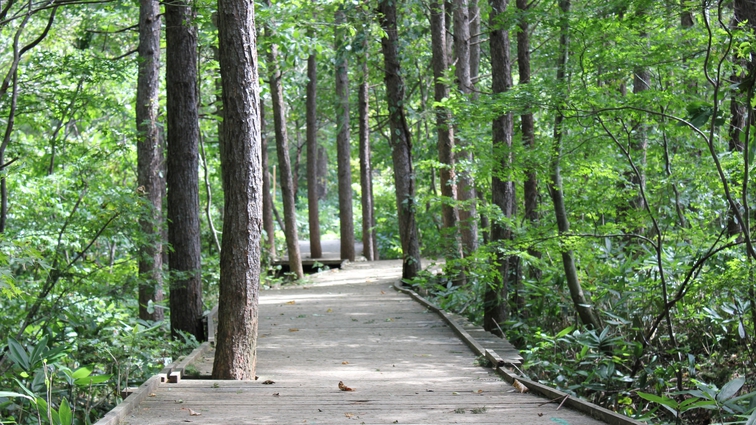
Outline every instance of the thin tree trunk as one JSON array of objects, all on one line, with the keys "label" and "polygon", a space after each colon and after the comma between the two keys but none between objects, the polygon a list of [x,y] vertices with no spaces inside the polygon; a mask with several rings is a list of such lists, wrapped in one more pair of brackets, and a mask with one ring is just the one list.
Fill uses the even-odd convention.
[{"label": "thin tree trunk", "polygon": [[165,5],[166,29],[166,77],[168,149],[167,155],[168,217],[168,239],[172,249],[169,253],[169,264],[171,273],[170,313],[172,331],[175,337],[178,331],[188,332],[200,340],[204,339],[201,321],[203,310],[201,276],[201,253],[198,185],[198,157],[199,123],[197,103],[197,31],[193,24],[194,14],[188,3],[178,0]]},{"label": "thin tree trunk", "polygon": [[322,254],[317,187],[318,183],[317,162],[318,153],[317,132],[317,71],[316,54],[312,53],[308,58],[307,67],[308,82],[306,90],[306,117],[307,175],[309,235],[311,258],[321,258]]},{"label": "thin tree trunk", "polygon": [[[456,160],[462,167],[458,176],[457,196],[460,201],[466,203],[459,210],[461,240],[466,254],[473,252],[478,246],[477,237],[478,233],[476,199],[474,183],[469,167],[473,160],[472,152],[464,141],[458,138],[455,142],[459,148],[457,152]],[[454,44],[456,56],[456,76],[460,92],[464,95],[469,95],[472,91],[472,84],[470,70],[470,37],[469,12],[467,0],[454,0],[453,20],[454,26]]]},{"label": "thin tree trunk", "polygon": [[381,40],[383,54],[387,102],[388,102],[390,134],[398,216],[399,231],[403,254],[403,265],[402,280],[408,280],[413,278],[421,271],[419,240],[416,222],[415,183],[412,160],[412,147],[405,113],[404,98],[405,89],[398,54],[398,42],[396,0],[381,0],[379,4],[380,24],[385,33]]},{"label": "thin tree trunk", "polygon": [[158,0],[140,0],[140,6],[138,64],[137,98],[135,111],[138,136],[137,145],[137,153],[138,185],[151,208],[148,216],[140,218],[139,224],[147,242],[140,247],[138,267],[140,284],[138,289],[139,317],[144,320],[160,321],[164,319],[164,311],[162,307],[155,305],[150,313],[148,306],[150,302],[157,304],[163,300],[162,253],[162,173],[163,151],[157,123],[159,101],[160,33],[161,29],[160,6]]},{"label": "thin tree trunk", "polygon": [[368,32],[367,28],[362,40],[361,71],[361,82],[359,88],[358,98],[359,120],[359,141],[360,175],[361,193],[363,254],[368,261],[374,261],[379,259],[376,241],[372,176],[369,118],[369,81],[368,56]]},{"label": "thin tree trunk", "polygon": [[[443,247],[447,258],[463,258],[462,245],[458,228],[459,218],[459,212],[455,204],[457,197],[457,192],[454,153],[454,137],[450,110],[441,106],[435,107],[438,157],[442,165],[439,170],[442,201],[442,215],[444,232],[446,236],[443,240],[448,242],[448,246]],[[446,47],[447,31],[445,24],[444,0],[436,0],[430,3],[430,20],[432,47],[432,64],[434,80],[434,101],[440,102],[449,97],[450,91],[448,86],[442,80],[449,65]]]},{"label": "thin tree trunk", "polygon": [[253,380],[255,376],[260,272],[260,243],[262,231],[262,174],[259,109],[260,104],[257,65],[254,2],[250,0],[219,0],[219,29],[220,63],[225,111],[223,146],[221,153],[223,183],[225,199],[219,287],[218,330],[212,375],[213,379]]},{"label": "thin tree trunk", "polygon": [[[501,211],[505,218],[513,218],[515,207],[515,187],[511,179],[512,157],[513,117],[511,111],[494,118],[492,125],[493,147],[492,201]],[[491,11],[490,18],[490,42],[492,74],[492,91],[494,95],[506,92],[512,87],[510,44],[508,31],[501,28],[501,16],[505,13],[508,6],[508,0],[490,0]],[[499,323],[506,321],[509,315],[508,297],[511,275],[509,256],[497,250],[497,259],[499,272],[493,285],[486,285],[484,297],[484,329],[502,336]],[[504,243],[512,238],[511,229],[504,223],[494,219],[491,229],[491,241],[503,248]],[[507,178],[502,177],[508,174]]]},{"label": "thin tree trunk", "polygon": [[271,181],[269,172],[268,153],[268,139],[266,131],[266,124],[264,112],[265,108],[264,100],[261,97],[259,106],[260,128],[261,152],[262,184],[263,196],[262,194],[263,206],[263,228],[267,237],[266,241],[268,253],[271,260],[276,259],[275,234],[273,204],[273,195],[271,192]]},{"label": "thin tree trunk", "polygon": [[[551,180],[549,186],[549,190],[554,207],[559,234],[564,235],[569,232],[569,223],[562,191],[561,162],[564,116],[558,106],[554,125],[552,155],[550,166],[551,170]],[[583,291],[577,275],[573,250],[565,249],[561,254],[566,279],[572,300],[582,322],[590,328],[600,329],[601,325],[593,307],[591,300]],[[569,41],[569,23],[570,0],[559,0],[559,6],[562,14],[561,18],[560,51],[557,66],[557,75],[556,80],[557,84],[564,84],[566,80],[566,70],[568,61]]]},{"label": "thin tree trunk", "polygon": [[347,71],[348,63],[346,45],[348,44],[347,33],[343,26],[347,24],[343,6],[339,6],[335,14],[335,27],[334,31],[336,58],[335,86],[337,102],[336,109],[337,117],[336,121],[337,127],[337,154],[339,201],[340,240],[340,255],[342,260],[355,261],[355,246],[352,199],[351,158],[349,109],[349,84]]},{"label": "thin tree trunk", "polygon": [[[281,189],[284,207],[284,218],[289,267],[298,279],[302,279],[304,276],[297,232],[296,212],[291,169],[288,147],[288,142],[282,82],[282,76],[278,62],[278,47],[273,43],[268,52],[268,63],[269,81],[273,106],[274,123],[276,140],[277,154],[280,172]],[[265,34],[271,34],[270,28],[265,24]]]}]

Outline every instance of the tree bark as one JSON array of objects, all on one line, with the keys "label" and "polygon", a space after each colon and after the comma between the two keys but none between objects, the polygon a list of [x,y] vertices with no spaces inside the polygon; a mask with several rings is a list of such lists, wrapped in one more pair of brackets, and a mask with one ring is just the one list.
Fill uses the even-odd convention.
[{"label": "tree bark", "polygon": [[[519,84],[524,85],[530,83],[531,76],[530,55],[529,15],[528,14],[529,4],[528,0],[515,0],[519,15],[517,37],[517,44]],[[525,164],[525,179],[523,191],[524,203],[524,217],[534,229],[538,226],[539,214],[538,210],[539,204],[538,181],[535,160],[529,157]],[[526,112],[521,115],[521,137],[526,150],[533,152],[536,147],[534,125],[534,115],[530,111],[531,105],[526,105]],[[533,281],[540,281],[542,273],[538,267],[530,266],[526,272]],[[526,314],[525,307],[525,300],[517,293],[516,302],[519,314]],[[529,247],[528,254],[536,258],[541,258],[541,252]]]},{"label": "tree bark", "polygon": [[[297,279],[302,279],[304,276],[297,232],[296,211],[288,146],[288,142],[281,72],[278,60],[278,45],[272,44],[268,53],[268,69],[273,109],[277,156],[280,170],[281,189],[284,207],[285,234],[286,238],[289,265],[290,269],[295,275]],[[271,34],[270,26],[265,25],[265,34]]]},{"label": "tree bark", "polygon": [[[559,234],[563,236],[569,232],[569,222],[562,192],[561,161],[564,116],[559,106],[556,113],[553,135],[553,142],[551,164],[551,180],[549,186],[549,190],[554,207]],[[594,310],[591,300],[583,291],[577,275],[573,251],[569,249],[563,249],[561,255],[566,279],[572,300],[582,322],[590,328],[601,329],[601,324]],[[560,40],[560,50],[558,59],[556,80],[557,84],[563,84],[566,80],[566,70],[568,61],[569,41],[569,24],[570,0],[559,0],[559,6],[561,11]]]},{"label": "tree bark", "polygon": [[[478,248],[477,236],[478,232],[476,205],[477,200],[475,192],[474,181],[468,167],[473,161],[473,157],[466,143],[461,139],[457,139],[456,143],[459,149],[455,160],[463,166],[458,175],[457,195],[460,202],[465,202],[464,206],[459,209],[460,229],[461,238],[465,253],[469,254]],[[456,77],[458,84],[458,88],[463,95],[468,96],[472,91],[472,84],[470,70],[470,33],[468,0],[454,0],[453,20],[454,32],[454,44],[456,56]]]},{"label": "tree bark", "polygon": [[[513,114],[509,112],[494,118],[492,125],[493,153],[492,201],[501,211],[504,218],[512,218],[515,210],[515,186],[511,179],[512,158]],[[511,62],[509,32],[501,27],[501,16],[505,13],[508,6],[508,0],[490,0],[491,11],[490,18],[490,41],[492,76],[492,91],[494,95],[506,92],[512,87]],[[507,320],[509,315],[508,302],[509,285],[512,273],[510,269],[510,256],[497,250],[497,261],[499,272],[494,283],[486,286],[484,297],[484,329],[502,336],[499,324]],[[507,224],[494,220],[491,226],[491,241],[502,248],[504,243],[512,238],[512,233]]]},{"label": "tree bark", "polygon": [[419,240],[415,216],[416,212],[415,195],[415,183],[412,160],[412,146],[404,108],[404,99],[405,89],[398,54],[398,42],[396,0],[381,0],[379,4],[380,24],[385,33],[381,40],[384,63],[385,81],[389,115],[390,136],[396,193],[399,230],[403,253],[403,266],[402,279],[406,280],[414,278],[421,270]]},{"label": "tree bark", "polygon": [[[157,0],[140,0],[137,97],[136,101],[137,155],[138,186],[150,208],[149,214],[140,218],[139,224],[147,242],[139,248],[139,258],[138,267],[140,284],[138,289],[139,317],[144,320],[160,321],[164,319],[164,309],[156,304],[163,300],[162,253],[162,173],[163,151],[159,133],[157,120],[159,103],[160,33],[161,29],[160,6]],[[151,313],[148,308],[150,302],[155,304]]]},{"label": "tree bark", "polygon": [[276,258],[273,196],[271,192],[271,182],[269,170],[268,153],[268,139],[266,131],[265,110],[265,104],[261,97],[259,108],[260,130],[262,182],[263,218],[263,228],[267,236],[266,240],[268,253],[271,260]]},{"label": "tree bark", "polygon": [[[439,105],[435,110],[436,118],[437,146],[439,162],[443,165],[439,168],[442,203],[442,212],[443,226],[446,237],[442,239],[449,242],[444,248],[447,258],[463,258],[462,246],[458,227],[459,219],[459,212],[455,204],[457,197],[457,192],[454,153],[454,135],[450,110]],[[448,86],[442,80],[449,65],[446,47],[447,43],[447,29],[445,23],[444,0],[436,0],[430,3],[430,19],[432,50],[432,64],[434,80],[434,101],[440,102],[449,97],[450,91]]]},{"label": "tree bark", "polygon": [[178,331],[188,332],[200,340],[204,339],[201,321],[203,310],[202,302],[200,224],[199,220],[198,169],[198,151],[199,129],[197,102],[197,31],[193,24],[194,14],[188,3],[180,0],[165,5],[166,29],[166,81],[167,103],[167,165],[168,239],[172,249],[169,254],[169,263],[171,275],[170,311],[172,331],[175,337]]},{"label": "tree bark", "polygon": [[340,245],[341,260],[355,261],[355,246],[352,199],[351,159],[349,105],[349,91],[347,51],[345,47],[348,43],[347,33],[343,26],[347,24],[343,6],[339,6],[335,13],[335,27],[334,31],[336,58],[335,86],[337,102],[336,109],[337,117],[336,121],[337,127],[337,156],[339,199]]},{"label": "tree bark", "polygon": [[319,210],[317,188],[318,183],[317,162],[318,153],[317,132],[317,71],[316,54],[313,53],[308,56],[307,67],[308,82],[306,90],[306,124],[307,170],[308,212],[310,250],[312,258],[322,258],[322,253],[319,216]]},{"label": "tree bark", "polygon": [[219,20],[220,67],[223,89],[223,100],[225,115],[223,146],[221,153],[223,183],[225,195],[223,233],[220,267],[218,330],[212,375],[213,379],[253,380],[255,376],[260,272],[260,243],[262,231],[262,168],[260,135],[259,94],[254,15],[254,2],[250,0],[218,0]]},{"label": "tree bark", "polygon": [[359,141],[360,175],[361,193],[363,254],[368,261],[375,261],[379,258],[376,241],[372,171],[369,120],[369,80],[368,57],[368,32],[366,28],[362,41],[362,54],[360,58],[361,76],[362,80],[359,87],[358,99],[359,119]]}]

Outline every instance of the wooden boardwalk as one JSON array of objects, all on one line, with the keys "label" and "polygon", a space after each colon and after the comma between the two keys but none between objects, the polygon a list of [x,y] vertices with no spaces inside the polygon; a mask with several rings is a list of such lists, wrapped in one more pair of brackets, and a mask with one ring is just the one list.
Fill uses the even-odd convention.
[{"label": "wooden boardwalk", "polygon": [[[257,373],[260,379],[246,382],[183,378],[178,384],[160,384],[121,422],[135,425],[180,424],[436,424],[466,423],[485,424],[571,425],[603,423],[529,393],[521,393],[504,381],[491,368],[479,366],[480,360],[457,336],[437,314],[392,287],[400,272],[400,262],[353,263],[345,270],[337,270],[314,276],[306,286],[265,291],[261,295]],[[210,349],[193,364],[201,375],[209,376],[213,353]],[[339,381],[355,391],[340,391]]]}]

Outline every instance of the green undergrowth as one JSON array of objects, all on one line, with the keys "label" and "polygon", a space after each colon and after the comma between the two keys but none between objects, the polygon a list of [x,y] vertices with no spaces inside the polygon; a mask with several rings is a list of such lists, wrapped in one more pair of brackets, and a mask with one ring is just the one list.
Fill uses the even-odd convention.
[{"label": "green undergrowth", "polygon": [[[648,274],[638,273],[632,278],[622,274],[628,270],[603,268],[604,289],[590,285],[590,277],[583,268],[581,278],[589,289],[603,321],[603,330],[586,329],[576,316],[558,265],[540,262],[540,280],[531,278],[526,255],[519,269],[521,279],[509,288],[507,299],[509,319],[499,324],[509,341],[517,347],[524,359],[521,372],[529,378],[636,419],[659,424],[755,424],[756,420],[756,376],[750,305],[745,293],[734,286],[724,287],[729,275],[713,272],[727,269],[727,264],[711,263],[711,272],[702,275],[689,294],[670,311],[668,322],[664,317],[655,333],[649,334],[650,325],[659,313],[660,304],[655,298],[659,285]],[[466,259],[448,262],[443,273],[434,275],[426,271],[410,283],[442,309],[460,314],[477,324],[483,324],[484,291],[488,285],[495,285],[496,262],[493,255],[482,249]],[[460,270],[465,270],[465,285],[458,285]]]}]

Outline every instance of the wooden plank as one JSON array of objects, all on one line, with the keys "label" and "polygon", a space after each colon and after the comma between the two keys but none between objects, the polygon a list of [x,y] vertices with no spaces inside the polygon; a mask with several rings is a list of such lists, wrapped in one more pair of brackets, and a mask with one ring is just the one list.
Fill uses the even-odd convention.
[{"label": "wooden plank", "polygon": [[119,425],[124,418],[132,413],[140,403],[144,401],[148,396],[156,391],[161,382],[160,377],[157,375],[152,377],[145,382],[133,393],[126,399],[120,403],[113,409],[94,424],[97,425]]}]

